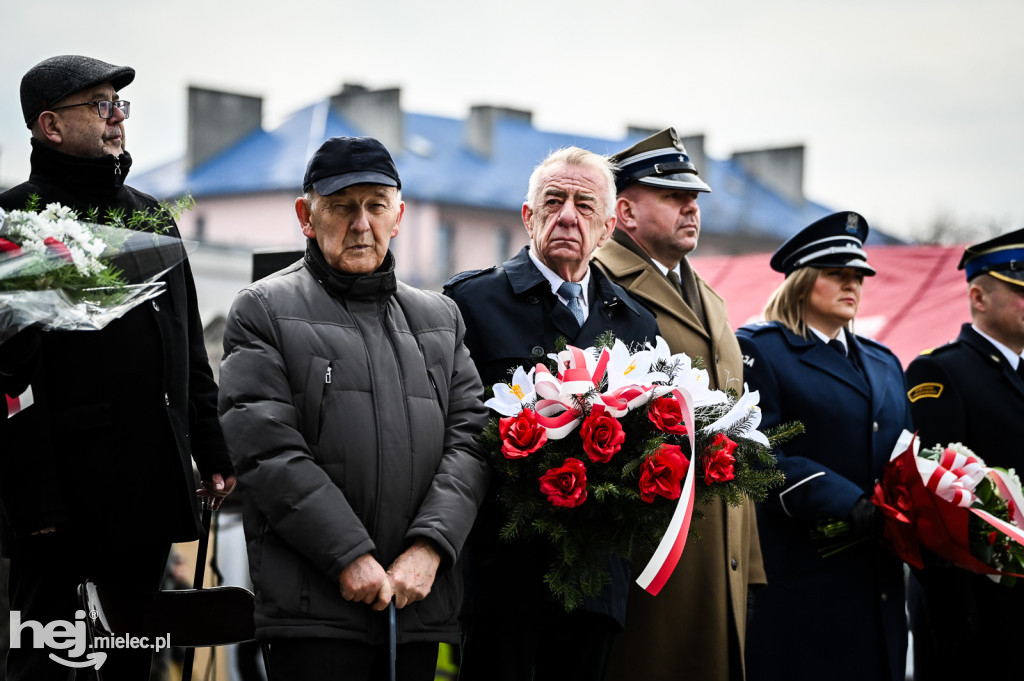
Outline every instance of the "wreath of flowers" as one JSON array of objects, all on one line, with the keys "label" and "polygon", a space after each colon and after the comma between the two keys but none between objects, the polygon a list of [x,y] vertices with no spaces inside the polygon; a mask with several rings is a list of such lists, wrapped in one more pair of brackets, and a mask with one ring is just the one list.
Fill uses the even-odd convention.
[{"label": "wreath of flowers", "polygon": [[[501,416],[492,417],[481,438],[492,459],[499,486],[498,497],[505,516],[499,537],[505,541],[540,539],[551,545],[553,557],[544,576],[547,586],[569,611],[579,606],[584,596],[595,596],[609,580],[609,555],[629,559],[640,552],[656,551],[672,539],[665,532],[678,519],[680,507],[685,505],[686,521],[679,532],[677,552],[695,526],[689,525],[689,513],[699,519],[699,505],[719,497],[734,506],[746,499],[760,500],[784,479],[772,453],[773,446],[803,430],[799,423],[782,426],[762,434],[757,392],[711,391],[707,371],[685,354],[671,354],[663,338],[633,351],[609,332],[597,340],[597,347],[582,349],[564,344],[532,369],[516,368],[509,384],[496,384],[486,405]],[[670,573],[678,554],[662,569]]]}]

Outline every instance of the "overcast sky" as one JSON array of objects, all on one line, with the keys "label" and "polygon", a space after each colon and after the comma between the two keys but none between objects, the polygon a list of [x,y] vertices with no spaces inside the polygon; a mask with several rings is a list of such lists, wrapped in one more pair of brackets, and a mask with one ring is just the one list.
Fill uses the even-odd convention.
[{"label": "overcast sky", "polygon": [[126,137],[138,173],[184,154],[187,87],[191,84],[264,97],[265,125],[338,90],[343,82],[401,89],[405,110],[462,118],[475,103],[530,109],[539,128],[620,138],[629,124],[651,127],[674,125],[683,135],[703,133],[710,156],[724,159],[737,150],[805,144],[805,193],[833,208],[861,211],[871,224],[907,236],[944,213],[962,222],[998,222],[1008,229],[1024,226],[1024,5],[1021,0],[702,0],[607,1],[527,0],[498,4],[478,0],[390,1],[178,0],[174,2],[84,3],[79,0],[0,1],[0,185],[12,185],[27,177],[29,147],[18,98],[19,79],[30,66],[55,54],[80,53],[136,68],[137,78],[121,95],[133,102]]}]

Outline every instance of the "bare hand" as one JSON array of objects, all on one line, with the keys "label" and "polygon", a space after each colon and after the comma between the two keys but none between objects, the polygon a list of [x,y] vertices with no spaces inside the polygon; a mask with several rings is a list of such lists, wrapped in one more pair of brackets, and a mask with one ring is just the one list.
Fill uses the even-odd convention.
[{"label": "bare hand", "polygon": [[48,526],[48,527],[29,533],[33,536],[41,534],[48,534],[56,531],[56,526]]},{"label": "bare hand", "polygon": [[226,479],[220,473],[216,473],[211,476],[211,481],[201,481],[201,488],[196,491],[198,496],[212,498],[213,502],[212,510],[219,510],[224,498],[228,496],[234,489],[237,481],[235,475],[229,475]]},{"label": "bare hand", "polygon": [[397,558],[387,571],[394,591],[396,607],[400,609],[411,603],[424,599],[430,593],[441,559],[440,555],[429,540],[417,539],[410,547]]},{"label": "bare hand", "polygon": [[339,584],[342,597],[346,600],[370,604],[373,610],[385,610],[392,598],[392,587],[387,574],[377,560],[367,553],[352,561],[339,575]]}]

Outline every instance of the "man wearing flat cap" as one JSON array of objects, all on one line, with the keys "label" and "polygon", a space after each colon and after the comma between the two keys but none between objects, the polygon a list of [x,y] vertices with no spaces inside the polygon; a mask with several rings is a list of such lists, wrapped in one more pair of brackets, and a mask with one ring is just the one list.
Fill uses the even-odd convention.
[{"label": "man wearing flat cap", "polygon": [[[928,447],[960,442],[978,454],[987,465],[1024,471],[1024,228],[966,248],[958,267],[965,271],[971,323],[964,323],[956,340],[921,354],[907,368],[908,395],[921,444]],[[991,678],[1019,678],[1020,658],[1012,653],[1024,635],[1024,623],[1012,613],[1024,612],[1024,592],[954,567],[927,566],[924,571],[916,571],[910,583],[909,600],[914,646],[915,678],[924,681],[978,675],[976,661],[968,656],[943,654],[950,640],[967,649],[1003,650],[1006,654],[990,656],[984,663],[985,675]]]},{"label": "man wearing flat cap", "polygon": [[225,331],[219,407],[227,441],[244,493],[244,524],[256,604],[256,636],[270,642],[270,666],[276,679],[376,679],[388,670],[389,602],[397,608],[397,672],[400,679],[433,680],[439,641],[457,643],[462,577],[455,564],[488,482],[489,470],[474,440],[487,422],[480,379],[463,342],[465,327],[456,305],[443,295],[417,290],[397,280],[390,240],[398,235],[404,211],[400,178],[390,152],[373,137],[328,138],[310,159],[295,210],[307,244],[304,259],[243,289],[230,310]]},{"label": "man wearing flat cap", "polygon": [[[98,331],[42,331],[31,326],[0,345],[0,390],[7,395],[0,421],[0,545],[11,558],[10,581],[11,609],[18,612],[22,628],[13,632],[7,664],[7,679],[65,679],[76,672],[49,659],[52,650],[34,647],[28,623],[75,622],[77,585],[85,579],[139,589],[158,590],[172,542],[189,542],[201,537],[193,459],[203,479],[198,495],[220,499],[232,491],[235,480],[216,414],[216,387],[208,361],[192,276],[187,260],[164,274],[164,292]],[[41,206],[56,202],[103,222],[111,210],[130,215],[157,212],[158,201],[124,184],[133,160],[124,147],[124,125],[131,109],[118,93],[135,78],[135,70],[76,54],[45,59],[27,72],[21,82],[21,107],[32,145],[30,179],[0,195],[0,208],[24,210],[33,195]],[[104,679],[136,679],[148,676],[152,649],[109,649],[102,670]],[[177,238],[177,227],[170,220],[164,233]]]},{"label": "man wearing flat cap", "polygon": [[[665,129],[612,156],[617,166],[616,229],[607,243],[593,256],[596,263],[616,282],[655,313],[661,336],[667,340],[671,351],[704,359],[712,389],[743,391],[743,368],[739,346],[728,322],[725,301],[693,270],[686,256],[696,248],[701,228],[698,195],[712,190],[698,174],[674,128]],[[696,525],[701,539],[689,542],[673,575],[656,598],[632,584],[628,603],[626,628],[613,650],[608,678],[662,680],[685,678],[726,681],[743,678],[743,642],[747,617],[748,589],[765,581],[753,508],[748,502],[732,509],[721,499],[699,508],[704,517]]]}]

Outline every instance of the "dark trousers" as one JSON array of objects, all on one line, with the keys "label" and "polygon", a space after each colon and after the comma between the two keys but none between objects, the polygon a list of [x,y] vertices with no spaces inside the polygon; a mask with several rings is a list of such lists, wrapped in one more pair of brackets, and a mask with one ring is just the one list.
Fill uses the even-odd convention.
[{"label": "dark trousers", "polygon": [[[144,590],[159,590],[171,544],[165,542],[128,545],[121,543],[71,543],[59,531],[33,537],[25,556],[11,558],[9,584],[11,610],[19,612],[21,632],[11,631],[11,648],[8,653],[6,672],[8,681],[65,681],[76,678],[76,668],[53,661],[50,654],[65,660],[73,658],[72,635],[61,628],[65,648],[33,647],[39,637],[26,622],[33,621],[44,627],[54,622],[65,621],[85,627],[75,613],[80,610],[77,597],[77,586],[88,577],[99,583]],[[104,681],[144,681],[148,679],[153,650],[148,648],[104,649],[107,656],[100,670]],[[91,666],[77,669],[77,679],[88,678],[95,668]],[[85,660],[84,654],[72,660],[78,662]]]},{"label": "dark trousers", "polygon": [[459,681],[600,681],[604,678],[614,637],[618,630],[617,624],[609,617],[587,612],[564,613],[553,610],[538,611],[514,611],[497,613],[492,616],[468,616],[464,622]]},{"label": "dark trousers", "polygon": [[[388,681],[390,669],[389,649],[384,645],[371,645],[353,641],[321,639],[273,639],[269,641],[270,681]],[[396,681],[433,681],[437,662],[438,642],[402,643],[397,646],[396,661]]]}]

